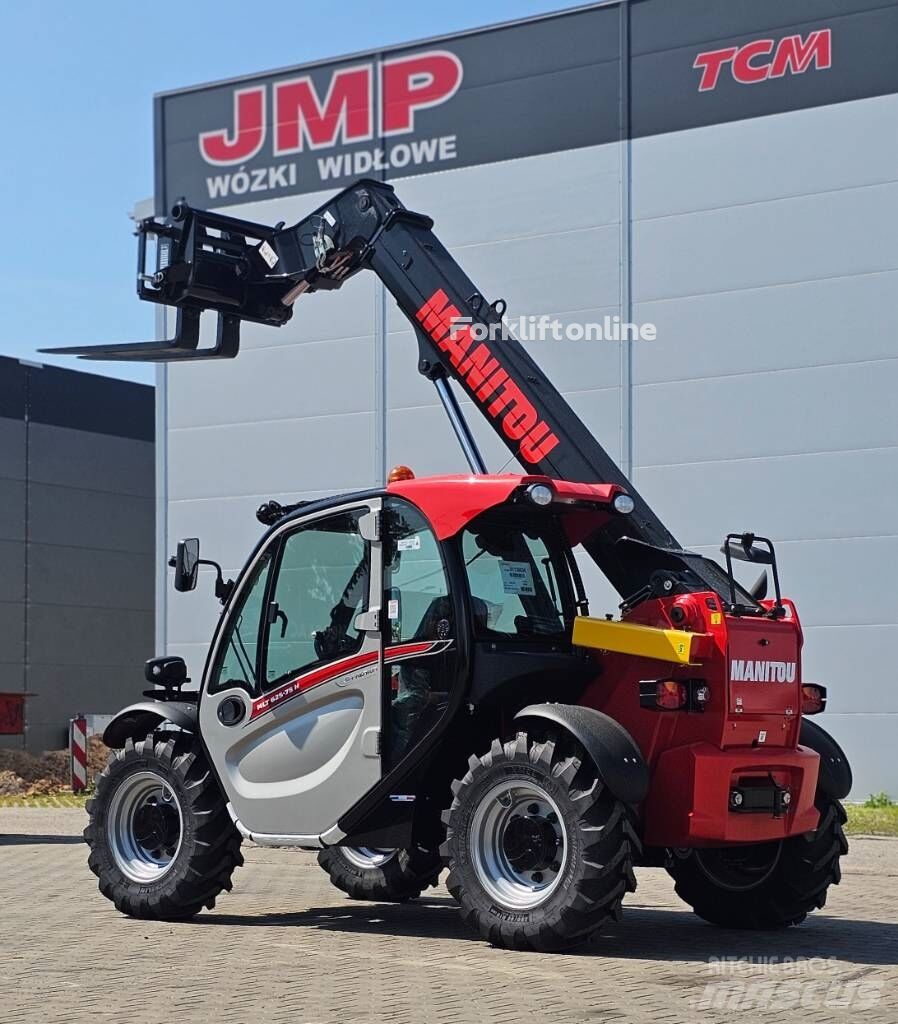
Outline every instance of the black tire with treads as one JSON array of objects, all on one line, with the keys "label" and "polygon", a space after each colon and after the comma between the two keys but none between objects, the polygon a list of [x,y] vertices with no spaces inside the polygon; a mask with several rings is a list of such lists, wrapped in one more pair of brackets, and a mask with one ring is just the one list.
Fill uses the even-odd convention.
[{"label": "black tire with treads", "polygon": [[[83,835],[90,848],[89,867],[99,879],[99,889],[123,914],[144,919],[177,920],[192,917],[205,907],[211,910],[219,893],[232,888],[231,875],[243,862],[240,835],[227,812],[226,802],[197,739],[188,733],[160,731],[136,742],[128,738],[123,748],[113,751],[108,764],[98,779],[95,793],[86,806],[90,821]],[[139,883],[123,875],[110,849],[106,820],[117,789],[130,775],[147,771],[157,774],[174,793],[182,810],[183,824],[180,847],[168,870],[155,881]]]},{"label": "black tire with treads", "polygon": [[720,851],[705,852],[706,864],[701,851],[692,851],[685,857],[671,856],[666,867],[674,879],[676,892],[702,918],[715,925],[733,928],[762,930],[783,928],[801,923],[809,913],[824,906],[829,888],[841,880],[840,858],[849,851],[843,827],[847,817],[842,805],[836,800],[818,794],[819,825],[814,832],[779,842],[775,862],[764,877],[749,887],[738,889],[719,884],[712,866]]},{"label": "black tire with treads", "polygon": [[419,847],[397,850],[393,856],[380,866],[364,868],[347,858],[341,847],[334,846],[322,850],[318,855],[318,864],[329,874],[332,884],[354,899],[382,902],[403,902],[416,898],[427,888],[437,885],[443,862],[437,851],[429,851]]},{"label": "black tire with treads", "polygon": [[[460,905],[463,919],[490,943],[506,948],[551,951],[567,948],[587,940],[609,921],[620,919],[622,898],[637,887],[632,865],[642,850],[635,828],[633,809],[615,798],[603,785],[594,764],[574,739],[557,731],[535,740],[523,731],[506,744],[496,739],[485,756],[471,756],[465,777],[453,783],[454,800],[442,817],[448,833],[442,852],[451,869],[446,886]],[[555,802],[567,836],[568,854],[560,869],[560,882],[543,903],[525,911],[499,905],[481,883],[471,855],[472,825],[479,804],[496,786],[517,781],[536,784]]]}]

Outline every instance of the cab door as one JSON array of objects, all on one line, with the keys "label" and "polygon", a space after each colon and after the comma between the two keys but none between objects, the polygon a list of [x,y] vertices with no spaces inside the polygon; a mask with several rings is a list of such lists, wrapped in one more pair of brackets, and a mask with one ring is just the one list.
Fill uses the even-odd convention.
[{"label": "cab door", "polygon": [[201,733],[237,820],[256,837],[293,837],[312,842],[325,835],[330,843],[341,838],[336,821],[381,778],[380,736],[384,674],[378,611],[382,588],[382,554],[379,536],[380,498],[330,511],[277,532],[244,577],[216,638],[199,710]]}]

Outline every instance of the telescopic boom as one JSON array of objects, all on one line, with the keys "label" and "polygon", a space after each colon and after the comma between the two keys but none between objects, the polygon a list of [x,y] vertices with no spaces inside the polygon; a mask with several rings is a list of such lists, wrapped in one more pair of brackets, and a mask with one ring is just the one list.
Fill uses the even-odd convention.
[{"label": "telescopic boom", "polygon": [[[525,470],[564,480],[621,484],[636,503],[634,510],[585,546],[616,589],[626,597],[645,585],[657,561],[637,554],[643,544],[676,550],[678,543],[522,346],[503,326],[504,301],[488,302],[437,238],[430,217],[405,209],[389,184],[364,178],[339,193],[297,224],[268,226],[175,204],[169,223],[150,218],[139,223],[138,297],[177,308],[177,334],[169,341],[45,350],[100,360],[180,361],[237,356],[241,320],[281,327],[290,320],[296,300],[306,293],[339,287],[357,272],[367,268],[377,275],[415,329],[419,347],[419,372],[435,383],[474,470],[485,471],[447,381],[457,381]],[[199,347],[200,315],[207,310],[218,313],[215,347]],[[617,544],[623,534],[638,544]]]}]

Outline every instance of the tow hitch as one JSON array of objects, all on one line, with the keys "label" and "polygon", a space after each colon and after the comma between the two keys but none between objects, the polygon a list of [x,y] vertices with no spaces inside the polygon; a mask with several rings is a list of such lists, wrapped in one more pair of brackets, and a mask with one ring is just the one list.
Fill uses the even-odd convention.
[{"label": "tow hitch", "polygon": [[729,809],[737,813],[771,813],[774,818],[780,818],[788,811],[792,798],[790,790],[786,787],[779,785],[773,776],[769,775],[767,780],[745,780],[731,790],[729,796]]}]

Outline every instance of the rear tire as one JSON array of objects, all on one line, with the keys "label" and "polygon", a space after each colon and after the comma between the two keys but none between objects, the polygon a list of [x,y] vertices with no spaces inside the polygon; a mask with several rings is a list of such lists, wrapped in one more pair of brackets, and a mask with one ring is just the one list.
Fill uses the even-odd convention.
[{"label": "rear tire", "polygon": [[718,926],[754,930],[779,929],[801,923],[809,913],[824,906],[830,884],[838,884],[841,877],[839,859],[849,851],[843,828],[847,815],[838,801],[820,797],[817,804],[821,817],[815,832],[773,843],[755,844],[751,846],[691,850],[686,857],[671,856],[666,867],[674,879],[676,893],[703,919]]},{"label": "rear tire", "polygon": [[329,874],[332,884],[354,899],[381,902],[405,902],[419,896],[426,888],[437,885],[443,862],[439,853],[418,847],[396,850],[381,850],[333,846],[322,850],[318,856],[318,864]]},{"label": "rear tire", "polygon": [[90,821],[83,835],[90,848],[89,867],[98,878],[100,891],[124,914],[142,919],[177,920],[192,917],[205,907],[211,910],[219,893],[232,888],[231,875],[243,862],[240,835],[229,817],[223,796],[198,741],[188,733],[158,732],[138,742],[128,739],[122,749],[113,751],[108,765],[97,780],[96,793],[86,806]]},{"label": "rear tire", "polygon": [[567,736],[553,736],[537,742],[521,731],[515,739],[504,744],[495,739],[487,755],[470,757],[468,774],[453,784],[454,801],[443,819],[448,831],[443,851],[449,862],[448,889],[460,905],[463,919],[491,944],[507,948],[554,951],[582,943],[610,920],[620,920],[622,897],[637,887],[632,865],[641,850],[630,807],[615,798],[603,785],[593,763],[578,744]]}]

